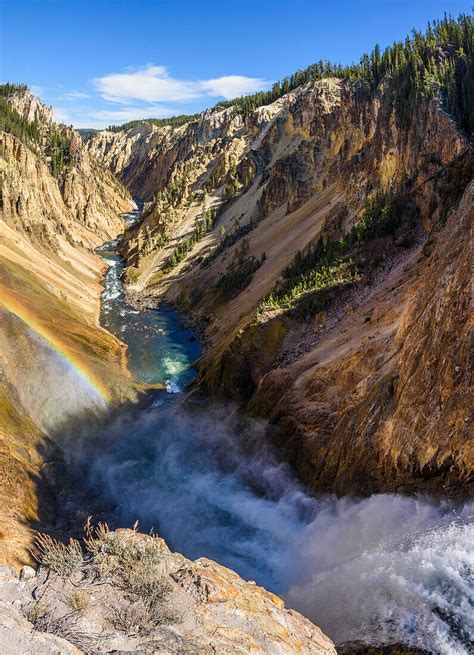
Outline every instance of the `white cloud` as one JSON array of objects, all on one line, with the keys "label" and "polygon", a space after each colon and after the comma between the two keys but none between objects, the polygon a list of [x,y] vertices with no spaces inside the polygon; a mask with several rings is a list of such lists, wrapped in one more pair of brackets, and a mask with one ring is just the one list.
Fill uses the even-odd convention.
[{"label": "white cloud", "polygon": [[143,107],[122,107],[116,110],[110,110],[90,111],[90,118],[86,119],[82,117],[72,121],[75,128],[88,128],[103,129],[112,124],[122,124],[134,120],[149,118],[169,117],[180,113],[179,109],[150,104]]},{"label": "white cloud", "polygon": [[133,72],[113,74],[93,80],[94,84],[104,99],[112,102],[127,103],[133,100],[139,100],[148,102],[165,101],[183,101],[192,99],[200,96],[196,83],[182,82],[169,77],[165,67],[149,65]]},{"label": "white cloud", "polygon": [[207,96],[230,98],[268,88],[271,82],[260,78],[233,75],[207,80],[195,81],[177,80],[169,75],[166,67],[148,64],[144,67],[126,72],[111,74],[93,80],[94,85],[105,100],[113,102],[126,104],[137,100],[147,102],[170,102],[185,101]]},{"label": "white cloud", "polygon": [[268,88],[271,83],[263,78],[251,78],[243,76],[232,75],[209,80],[202,82],[203,88],[208,91],[208,95],[222,97],[226,99],[231,99],[242,95],[254,93]]},{"label": "white cloud", "polygon": [[72,122],[70,117],[68,113],[63,110],[59,108],[54,108],[53,111],[54,116],[54,120],[59,123],[70,124]]},{"label": "white cloud", "polygon": [[91,97],[88,94],[80,92],[74,91],[63,94],[65,95],[64,96],[64,97],[70,99],[83,99]]},{"label": "white cloud", "polygon": [[92,118],[100,120],[117,121],[123,122],[143,118],[157,118],[167,116],[171,116],[179,113],[179,110],[166,108],[158,105],[148,105],[142,108],[136,107],[124,107],[118,110],[105,110],[96,112],[92,114]]}]

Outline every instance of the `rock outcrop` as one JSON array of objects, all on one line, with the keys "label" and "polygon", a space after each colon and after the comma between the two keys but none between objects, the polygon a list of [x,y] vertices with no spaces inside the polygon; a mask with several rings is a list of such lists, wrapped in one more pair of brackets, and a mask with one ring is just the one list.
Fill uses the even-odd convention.
[{"label": "rock outcrop", "polygon": [[[286,608],[280,598],[222,566],[204,558],[193,561],[170,551],[162,539],[122,529],[114,532],[102,532],[102,538],[94,541],[95,553],[77,564],[76,569],[60,575],[56,571],[59,559],[49,568],[41,567],[36,577],[20,580],[14,572],[5,571],[0,583],[0,636],[8,637],[10,655],[20,655],[27,651],[44,654],[109,653],[115,652],[188,655],[223,653],[230,655],[312,655],[336,655],[333,643],[317,627],[297,612]],[[133,586],[140,579],[140,589]],[[153,595],[159,586],[160,596]]]}]

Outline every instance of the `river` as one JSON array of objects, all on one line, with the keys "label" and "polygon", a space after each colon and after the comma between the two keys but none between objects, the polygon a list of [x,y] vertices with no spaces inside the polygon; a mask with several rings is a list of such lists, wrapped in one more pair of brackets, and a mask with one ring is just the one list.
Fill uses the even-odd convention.
[{"label": "river", "polygon": [[[210,557],[274,591],[320,626],[338,645],[351,640],[383,644],[398,642],[445,655],[466,655],[472,651],[474,628],[474,531],[472,502],[457,506],[448,501],[381,493],[364,499],[311,496],[295,478],[291,470],[275,456],[263,438],[262,425],[239,416],[234,407],[210,402],[186,403],[184,389],[194,376],[190,365],[202,352],[196,334],[182,327],[176,314],[168,309],[138,311],[127,303],[121,281],[122,261],[113,251],[113,245],[101,253],[109,267],[105,277],[101,319],[104,326],[128,345],[128,366],[138,381],[166,384],[166,391],[156,391],[141,409],[110,419],[106,432],[76,451],[87,453],[87,473],[91,485],[115,506],[113,521],[116,525],[130,525],[138,518],[142,531],[154,528],[173,548],[191,558]],[[132,213],[127,220],[137,220]]]}]

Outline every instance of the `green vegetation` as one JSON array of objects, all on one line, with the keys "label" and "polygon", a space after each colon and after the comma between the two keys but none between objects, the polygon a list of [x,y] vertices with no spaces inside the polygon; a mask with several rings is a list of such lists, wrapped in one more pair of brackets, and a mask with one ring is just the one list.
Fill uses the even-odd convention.
[{"label": "green vegetation", "polygon": [[49,158],[49,166],[53,176],[59,178],[65,173],[71,161],[70,140],[59,128],[48,125],[42,132],[40,124],[37,120],[30,121],[11,107],[8,98],[17,93],[21,94],[28,90],[27,85],[6,83],[0,86],[0,130],[12,134],[30,148],[36,154],[41,157]]},{"label": "green vegetation", "polygon": [[[447,16],[440,20],[429,23],[424,33],[413,29],[411,38],[396,42],[382,51],[377,44],[370,54],[366,53],[362,56],[359,63],[346,66],[321,60],[275,83],[270,90],[217,103],[216,108],[235,107],[245,118],[260,106],[270,104],[290,91],[308,82],[334,77],[349,82],[359,82],[361,90],[372,91],[385,78],[394,94],[399,117],[407,125],[410,117],[422,98],[437,99],[467,133],[471,134],[474,130],[474,73],[473,18],[467,14],[460,14],[457,19]],[[178,126],[198,118],[199,114],[188,116],[184,115],[163,119],[148,119],[144,121],[160,126],[167,125]],[[115,131],[130,129],[142,121],[137,120],[120,126],[110,126],[108,130]]]},{"label": "green vegetation", "polygon": [[[30,147],[33,151],[38,152],[42,142],[41,132],[37,121],[30,121],[22,116],[11,107],[7,99],[11,92],[5,93],[5,86],[10,88],[17,86],[10,84],[0,85],[0,131],[8,132],[12,134],[24,143]],[[25,85],[17,85],[20,89]]]},{"label": "green vegetation", "polygon": [[223,194],[223,200],[226,201],[232,199],[236,194],[239,189],[239,183],[235,176],[231,176],[230,182],[226,184]]},{"label": "green vegetation", "polygon": [[222,228],[221,238],[219,244],[202,262],[201,266],[204,267],[208,266],[219,254],[245,236],[249,233],[257,226],[257,222],[250,222],[242,226],[240,225],[240,221],[234,219],[234,226],[231,232],[226,232],[225,228]]},{"label": "green vegetation", "polygon": [[[330,298],[328,291],[358,281],[359,274],[351,259],[345,262],[338,258],[333,265],[321,264],[315,269],[284,281],[282,285],[264,299],[259,308],[259,313],[268,308],[274,308],[286,310],[293,310],[296,306],[295,316],[310,315],[322,310],[328,305]],[[311,297],[306,297],[304,305],[300,302],[305,295],[311,293]],[[314,292],[320,292],[317,296]]]},{"label": "green vegetation", "polygon": [[254,273],[267,258],[264,252],[259,260],[252,255],[249,255],[249,244],[248,239],[243,239],[241,244],[237,248],[232,262],[224,274],[221,275],[216,286],[221,292],[223,297],[226,301],[237,295],[250,284]]},{"label": "green vegetation", "polygon": [[53,176],[59,178],[66,172],[71,160],[70,143],[70,139],[56,130],[51,130],[48,136],[45,149],[46,155],[50,157],[50,169]]},{"label": "green vegetation", "polygon": [[133,120],[127,123],[120,125],[111,125],[105,129],[108,131],[114,132],[127,131],[142,123],[148,123],[160,127],[168,126],[177,127],[196,120],[199,118],[200,114],[198,112],[197,114],[187,115],[184,114],[161,119],[157,119],[153,118]]},{"label": "green vegetation", "polygon": [[170,256],[166,266],[163,272],[168,272],[178,265],[186,256],[188,252],[192,249],[197,242],[204,237],[206,233],[214,228],[217,218],[217,212],[216,208],[212,208],[203,211],[202,217],[196,219],[194,229],[192,234],[180,240]]},{"label": "green vegetation", "polygon": [[371,54],[364,54],[359,63],[345,66],[322,60],[275,83],[271,90],[218,103],[222,107],[234,106],[246,117],[259,106],[271,103],[290,91],[307,82],[333,77],[349,82],[360,81],[367,90],[374,90],[382,79],[386,78],[395,94],[399,113],[403,119],[408,119],[421,98],[437,98],[443,106],[469,134],[474,131],[474,72],[473,17],[467,14],[462,14],[456,19],[446,16],[441,20],[430,23],[424,33],[414,30],[411,37],[387,47],[383,52],[377,44]]},{"label": "green vegetation", "polygon": [[0,84],[0,97],[9,97],[15,94],[22,94],[29,90],[28,89],[27,85],[19,83],[20,84],[10,83],[6,83],[4,84]]},{"label": "green vegetation", "polygon": [[76,130],[80,135],[83,139],[83,140],[87,142],[89,140],[96,134],[100,131],[100,130],[92,128],[77,128]]},{"label": "green vegetation", "polygon": [[163,248],[170,240],[170,235],[160,232],[159,234],[153,235],[146,232],[146,240],[141,250],[141,255],[144,257],[159,248]]},{"label": "green vegetation", "polygon": [[[429,23],[424,33],[413,29],[411,38],[396,42],[382,51],[377,44],[370,54],[366,53],[362,56],[359,63],[348,66],[321,60],[275,83],[270,90],[219,102],[216,108],[234,107],[246,118],[258,107],[269,104],[305,83],[331,77],[335,77],[348,82],[360,82],[361,89],[371,92],[385,78],[394,92],[400,117],[407,124],[420,98],[438,99],[463,129],[470,135],[474,130],[474,70],[473,17],[467,14],[461,14],[457,19],[446,16],[440,20]],[[150,123],[160,126],[165,125],[177,126],[198,119],[199,113],[191,116],[177,116],[161,119],[145,119]],[[130,128],[143,121],[132,121],[121,126],[113,125],[107,128],[114,132]]]},{"label": "green vegetation", "polygon": [[363,217],[348,233],[337,240],[329,240],[325,245],[321,238],[314,247],[309,247],[305,253],[298,251],[292,263],[282,273],[282,280],[273,292],[264,298],[259,308],[259,313],[269,308],[289,310],[296,316],[312,314],[322,310],[330,301],[332,292],[335,288],[354,283],[360,279],[360,272],[349,255],[357,251],[359,247],[377,238],[393,235],[403,222],[411,231],[416,223],[416,208],[400,195],[390,191],[377,197],[368,196]]}]

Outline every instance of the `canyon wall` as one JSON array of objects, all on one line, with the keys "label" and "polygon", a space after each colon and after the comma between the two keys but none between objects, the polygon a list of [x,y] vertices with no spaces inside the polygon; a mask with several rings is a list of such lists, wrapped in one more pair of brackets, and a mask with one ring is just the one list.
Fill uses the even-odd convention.
[{"label": "canyon wall", "polygon": [[[407,120],[386,81],[371,93],[361,84],[329,79],[309,83],[244,117],[234,108],[207,110],[197,120],[177,128],[140,124],[128,132],[98,133],[88,146],[146,202],[143,222],[125,234],[123,252],[128,264],[126,275],[131,296],[142,302],[175,304],[200,327],[206,351],[199,363],[199,387],[241,403],[250,413],[268,419],[268,435],[279,444],[307,484],[315,490],[362,493],[393,490],[466,491],[474,466],[468,407],[470,383],[467,355],[470,331],[468,273],[470,269],[473,159],[471,142],[436,101],[422,100]],[[299,265],[320,240],[328,266],[319,268],[324,284],[293,293],[288,303],[274,303],[289,276],[288,267]],[[367,229],[370,200],[381,199],[376,229]],[[346,237],[342,261],[329,253]]]},{"label": "canyon wall", "polygon": [[[114,401],[133,396],[125,366],[123,345],[98,326],[103,261],[94,253],[94,247],[124,231],[119,213],[130,209],[132,201],[128,193],[103,166],[87,153],[78,134],[68,127],[55,125],[50,111],[27,91],[19,91],[7,99],[20,118],[37,125],[40,134],[35,143],[25,143],[12,133],[0,132],[1,215],[0,220],[0,311],[1,321],[0,390],[2,415],[0,463],[1,469],[0,501],[4,510],[0,543],[0,558],[9,562],[24,561],[31,538],[30,527],[40,521],[46,524],[54,519],[55,499],[47,480],[48,463],[55,457],[55,447],[48,436],[49,428],[78,411],[85,411],[90,400],[97,408],[103,401],[98,390]],[[52,175],[50,158],[44,145],[53,130],[69,145],[69,164],[58,177]],[[74,399],[75,387],[81,399]]]}]

